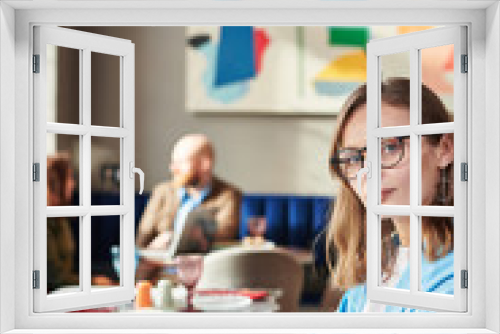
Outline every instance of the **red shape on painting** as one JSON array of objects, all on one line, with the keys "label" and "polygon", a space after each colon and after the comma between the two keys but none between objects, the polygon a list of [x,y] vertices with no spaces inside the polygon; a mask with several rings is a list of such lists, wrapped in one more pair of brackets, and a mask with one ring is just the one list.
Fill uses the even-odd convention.
[{"label": "red shape on painting", "polygon": [[255,28],[254,31],[254,36],[255,68],[257,74],[259,74],[261,70],[262,62],[262,60],[264,53],[268,47],[270,42],[268,35],[265,30]]}]

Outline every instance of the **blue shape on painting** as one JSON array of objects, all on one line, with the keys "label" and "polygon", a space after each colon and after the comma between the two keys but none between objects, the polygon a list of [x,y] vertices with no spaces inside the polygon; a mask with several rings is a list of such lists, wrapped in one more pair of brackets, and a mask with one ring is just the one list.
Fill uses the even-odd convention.
[{"label": "blue shape on painting", "polygon": [[215,68],[217,51],[217,47],[211,42],[207,42],[197,48],[197,50],[204,54],[207,60],[207,67],[203,75],[203,82],[206,87],[207,95],[214,100],[224,104],[228,104],[236,102],[248,93],[249,89],[249,82],[238,82],[222,86],[217,86],[214,84],[215,78]]},{"label": "blue shape on painting", "polygon": [[320,96],[326,96],[330,97],[341,96],[346,96],[350,94],[358,87],[363,83],[356,82],[344,82],[322,81],[316,81],[314,84],[315,92]]},{"label": "blue shape on painting", "polygon": [[247,26],[222,26],[220,32],[220,37],[219,48],[216,61],[216,69],[214,85],[219,86],[245,81],[255,77],[256,73],[255,65],[254,34],[253,27]]}]

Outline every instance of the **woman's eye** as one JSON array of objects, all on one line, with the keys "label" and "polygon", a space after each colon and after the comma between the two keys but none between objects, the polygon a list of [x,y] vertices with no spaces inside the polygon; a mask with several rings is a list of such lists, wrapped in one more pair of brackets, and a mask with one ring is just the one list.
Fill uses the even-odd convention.
[{"label": "woman's eye", "polygon": [[362,160],[360,156],[354,156],[350,158],[349,161],[351,163],[356,163],[361,161]]},{"label": "woman's eye", "polygon": [[397,150],[397,145],[393,144],[388,144],[384,146],[383,151],[389,153],[390,153]]}]

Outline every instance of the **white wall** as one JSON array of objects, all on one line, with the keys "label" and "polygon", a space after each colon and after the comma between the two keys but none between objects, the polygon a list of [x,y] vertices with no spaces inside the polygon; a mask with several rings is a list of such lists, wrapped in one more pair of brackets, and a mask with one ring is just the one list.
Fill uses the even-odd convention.
[{"label": "white wall", "polygon": [[15,92],[14,85],[15,53],[15,21],[14,10],[4,3],[0,3],[0,42],[2,46],[0,50],[0,173],[0,221],[4,222],[0,226],[0,277],[0,333],[14,328],[14,297],[15,277],[14,258],[5,254],[14,254],[15,207],[14,203],[15,179],[15,156],[12,141],[15,136],[14,98]]},{"label": "white wall", "polygon": [[184,106],[185,92],[185,49],[186,41],[184,27],[86,27],[81,30],[132,40],[136,47],[136,166],[142,168],[146,175],[145,189],[149,192],[156,183],[168,178],[169,153],[176,139],[184,133],[197,132],[206,133],[214,142],[217,156],[216,167],[217,174],[239,186],[246,192],[292,193],[303,194],[320,194],[331,195],[335,187],[328,172],[328,159],[330,142],[335,123],[333,117],[266,116],[210,115],[195,115],[186,111]]},{"label": "white wall", "polygon": [[[500,8],[498,4],[494,4],[489,7],[487,11],[486,30],[486,66],[487,70],[486,81],[486,87],[493,87],[485,93],[488,98],[486,100],[486,137],[491,141],[486,146],[495,149],[497,153],[491,154],[486,153],[485,174],[487,175],[486,200],[485,206],[486,216],[489,222],[486,225],[486,249],[490,250],[490,255],[486,267],[486,275],[489,279],[486,288],[486,327],[496,332],[500,332],[500,307],[499,303],[500,297],[500,288],[499,281],[500,277],[499,258],[494,255],[500,254],[500,248],[498,242],[498,237],[500,230],[498,223],[500,219],[499,202],[500,177],[499,170],[499,157],[498,150],[500,143],[499,127],[500,123],[499,111],[500,103],[498,92],[498,87],[500,75],[500,68],[499,64],[500,54]],[[488,262],[495,258],[493,265]]]}]

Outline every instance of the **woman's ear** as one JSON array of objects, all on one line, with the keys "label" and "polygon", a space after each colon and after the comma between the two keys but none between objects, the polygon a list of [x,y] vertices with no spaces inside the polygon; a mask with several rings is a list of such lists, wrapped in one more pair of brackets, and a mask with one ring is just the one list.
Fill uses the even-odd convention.
[{"label": "woman's ear", "polygon": [[206,171],[210,171],[212,168],[212,160],[211,158],[207,156],[203,156],[201,159],[201,166],[202,170]]},{"label": "woman's ear", "polygon": [[443,134],[439,142],[436,152],[437,156],[436,156],[438,163],[439,167],[444,168],[450,164],[454,161],[454,141],[453,134]]}]

